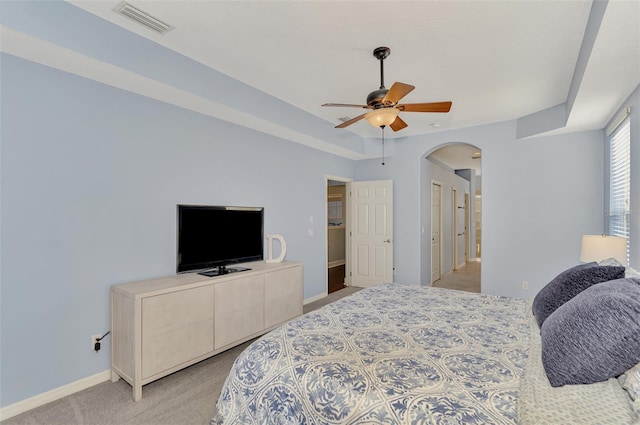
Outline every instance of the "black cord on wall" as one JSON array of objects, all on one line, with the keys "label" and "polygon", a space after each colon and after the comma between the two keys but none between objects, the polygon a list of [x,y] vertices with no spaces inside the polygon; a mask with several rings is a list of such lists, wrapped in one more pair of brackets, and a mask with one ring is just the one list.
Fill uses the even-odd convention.
[{"label": "black cord on wall", "polygon": [[96,338],[96,341],[94,345],[94,349],[96,352],[100,350],[101,348],[101,340],[105,338],[106,336],[110,334],[110,331],[107,331],[106,333],[99,338]]}]

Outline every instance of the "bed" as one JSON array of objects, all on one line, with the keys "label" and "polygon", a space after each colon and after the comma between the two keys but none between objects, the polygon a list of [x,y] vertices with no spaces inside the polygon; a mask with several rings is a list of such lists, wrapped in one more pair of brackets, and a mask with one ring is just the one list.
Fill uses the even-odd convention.
[{"label": "bed", "polygon": [[210,425],[235,424],[517,424],[634,424],[637,420],[628,394],[615,378],[592,385],[570,385],[555,389],[548,384],[540,357],[540,331],[531,310],[531,301],[408,284],[392,283],[365,289],[291,321],[256,340],[238,357],[225,383]]}]

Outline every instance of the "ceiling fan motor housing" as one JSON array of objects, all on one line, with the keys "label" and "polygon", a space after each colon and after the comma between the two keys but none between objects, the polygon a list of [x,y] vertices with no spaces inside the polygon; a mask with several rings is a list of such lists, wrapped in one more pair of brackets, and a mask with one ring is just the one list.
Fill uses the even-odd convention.
[{"label": "ceiling fan motor housing", "polygon": [[388,89],[379,89],[370,93],[367,97],[367,105],[375,109],[387,106],[381,103],[388,91]]}]

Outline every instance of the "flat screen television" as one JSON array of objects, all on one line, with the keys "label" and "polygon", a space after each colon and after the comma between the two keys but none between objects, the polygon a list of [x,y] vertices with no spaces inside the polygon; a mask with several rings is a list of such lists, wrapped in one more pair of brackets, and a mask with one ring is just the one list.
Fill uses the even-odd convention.
[{"label": "flat screen television", "polygon": [[226,268],[227,265],[263,260],[264,236],[263,231],[264,209],[260,207],[177,205],[177,273],[197,271],[208,276],[213,276],[237,271],[248,270],[241,268]]}]

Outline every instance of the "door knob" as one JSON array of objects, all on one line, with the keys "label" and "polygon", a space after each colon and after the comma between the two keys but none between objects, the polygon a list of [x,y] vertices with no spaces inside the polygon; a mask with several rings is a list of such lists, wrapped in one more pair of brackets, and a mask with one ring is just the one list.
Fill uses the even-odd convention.
[{"label": "door knob", "polygon": [[385,243],[391,243],[391,240],[389,239],[382,241]]}]

